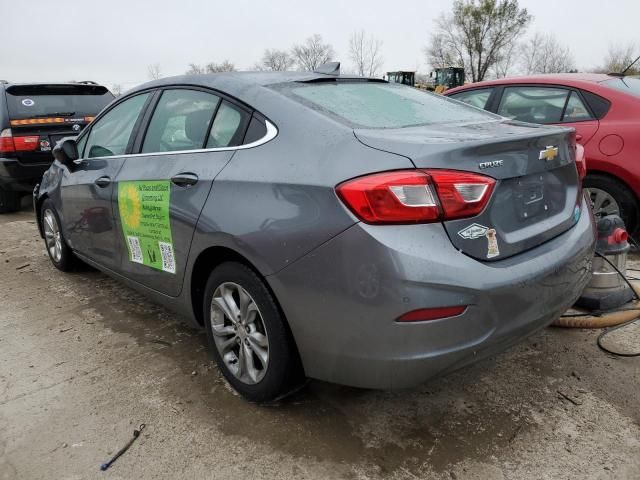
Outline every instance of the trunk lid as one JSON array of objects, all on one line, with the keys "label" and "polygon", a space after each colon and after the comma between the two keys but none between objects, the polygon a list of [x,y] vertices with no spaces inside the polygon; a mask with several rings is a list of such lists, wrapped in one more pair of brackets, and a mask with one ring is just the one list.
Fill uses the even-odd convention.
[{"label": "trunk lid", "polygon": [[433,125],[395,129],[358,129],[353,132],[361,142],[370,147],[406,156],[419,168],[438,168],[474,172],[489,176],[497,180],[492,196],[483,212],[475,217],[442,222],[453,244],[462,252],[479,260],[492,261],[506,258],[535,247],[561,234],[573,226],[579,220],[581,183],[575,165],[575,131],[567,128],[529,125],[512,122],[496,121],[462,125]]}]

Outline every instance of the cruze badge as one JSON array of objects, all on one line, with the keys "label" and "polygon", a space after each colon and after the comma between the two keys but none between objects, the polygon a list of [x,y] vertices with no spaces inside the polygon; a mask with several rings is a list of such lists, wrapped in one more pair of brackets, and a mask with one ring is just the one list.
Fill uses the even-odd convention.
[{"label": "cruze badge", "polygon": [[494,161],[482,162],[478,164],[479,169],[483,170],[483,169],[500,167],[504,165],[504,160],[496,160]]},{"label": "cruze badge", "polygon": [[551,161],[555,159],[558,155],[558,147],[551,146],[547,146],[546,149],[540,151],[539,155],[539,159],[542,160]]}]

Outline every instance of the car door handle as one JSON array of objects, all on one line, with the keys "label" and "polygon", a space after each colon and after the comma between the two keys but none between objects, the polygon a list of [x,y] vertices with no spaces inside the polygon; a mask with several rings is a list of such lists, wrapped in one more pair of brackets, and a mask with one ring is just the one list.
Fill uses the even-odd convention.
[{"label": "car door handle", "polygon": [[576,141],[578,141],[582,140],[583,136],[580,134],[576,134]]},{"label": "car door handle", "polygon": [[94,184],[101,188],[105,188],[111,184],[111,178],[107,176],[102,176],[95,180]]},{"label": "car door handle", "polygon": [[198,182],[199,178],[196,174],[187,172],[183,172],[175,175],[171,178],[171,182],[178,186],[183,187],[189,187],[194,185]]}]

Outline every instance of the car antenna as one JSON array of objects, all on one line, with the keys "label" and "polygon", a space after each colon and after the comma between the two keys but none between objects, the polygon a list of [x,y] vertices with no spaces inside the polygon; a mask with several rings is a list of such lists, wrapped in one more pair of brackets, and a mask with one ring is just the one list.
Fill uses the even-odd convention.
[{"label": "car antenna", "polygon": [[314,69],[314,73],[325,74],[329,75],[340,76],[340,62],[328,62],[318,66]]},{"label": "car antenna", "polygon": [[621,72],[620,73],[616,72],[609,73],[610,76],[623,77],[625,76],[626,72],[632,68],[640,59],[640,56],[639,56]]}]

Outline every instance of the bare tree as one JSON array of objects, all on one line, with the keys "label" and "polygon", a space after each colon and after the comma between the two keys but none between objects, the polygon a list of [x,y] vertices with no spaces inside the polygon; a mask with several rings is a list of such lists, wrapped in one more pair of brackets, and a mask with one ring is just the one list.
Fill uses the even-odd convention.
[{"label": "bare tree", "polygon": [[492,66],[504,55],[504,51],[515,42],[526,30],[532,18],[525,8],[520,8],[517,0],[454,0],[452,13],[441,15],[436,21],[436,29],[426,50],[427,56],[435,62],[451,61],[464,68],[474,82],[483,80]]},{"label": "bare tree", "polygon": [[[602,73],[620,73],[630,65],[640,54],[640,50],[635,43],[628,43],[626,44],[610,44],[602,65],[595,70]],[[640,65],[637,63],[625,73],[629,75],[636,75],[640,74]]]},{"label": "bare tree", "polygon": [[294,60],[289,53],[286,51],[274,49],[265,49],[261,62],[258,66],[258,69],[262,70],[283,71],[289,70],[294,65]]},{"label": "bare tree", "polygon": [[[464,66],[464,61],[462,51],[458,49],[456,45],[452,43],[449,34],[440,31],[436,33],[432,33],[429,44],[423,49],[428,63],[432,68],[444,68],[456,65]],[[442,18],[438,20],[440,28],[446,24],[450,23],[448,19]]]},{"label": "bare tree", "polygon": [[154,64],[148,65],[147,70],[148,72],[148,76],[150,80],[156,80],[162,77],[161,69],[160,64],[156,63]]},{"label": "bare tree", "polygon": [[323,43],[322,35],[316,34],[306,39],[304,43],[294,46],[292,50],[291,54],[300,70],[314,71],[319,66],[331,60],[334,55],[333,47],[329,44]]},{"label": "bare tree", "polygon": [[189,63],[189,68],[186,72],[186,74],[190,75],[203,74],[205,73],[205,69],[201,66],[197,64],[193,63],[191,63],[190,65]]},{"label": "bare tree", "polygon": [[122,85],[118,84],[113,84],[110,89],[111,93],[116,97],[117,97],[121,96],[123,92],[123,88]]},{"label": "bare tree", "polygon": [[226,60],[221,63],[212,62],[205,65],[204,66],[193,63],[189,64],[189,68],[185,74],[193,75],[209,73],[213,73],[226,72],[236,71],[235,65]]},{"label": "bare tree", "polygon": [[206,72],[208,73],[231,72],[236,71],[235,65],[231,63],[227,60],[225,60],[221,63],[216,63],[212,62],[207,64],[205,67]]},{"label": "bare tree", "polygon": [[503,50],[499,55],[492,69],[495,77],[498,78],[505,78],[511,74],[512,74],[517,61],[519,45],[517,43],[513,43]]},{"label": "bare tree", "polygon": [[360,76],[375,77],[382,66],[383,60],[381,55],[382,41],[372,36],[366,37],[364,30],[352,33],[349,42],[349,55],[356,69],[356,74]]},{"label": "bare tree", "polygon": [[555,36],[551,34],[542,34],[537,31],[534,35],[522,44],[521,62],[524,73],[529,74],[560,73],[568,72],[572,71],[575,67],[573,56],[569,48],[561,44]]}]

